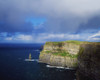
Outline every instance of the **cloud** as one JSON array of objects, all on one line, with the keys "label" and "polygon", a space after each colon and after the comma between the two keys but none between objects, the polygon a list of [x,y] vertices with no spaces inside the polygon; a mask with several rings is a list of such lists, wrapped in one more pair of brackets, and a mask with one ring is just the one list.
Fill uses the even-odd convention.
[{"label": "cloud", "polygon": [[49,41],[58,41],[71,40],[69,39],[76,40],[95,41],[100,41],[100,40],[98,36],[100,36],[98,31],[100,30],[100,3],[99,5],[100,1],[98,0],[0,0],[0,42],[4,41],[20,42],[28,42],[32,43],[35,42],[39,43]]},{"label": "cloud", "polygon": [[14,35],[10,37],[6,37],[5,40],[17,40],[15,41],[20,40],[27,41],[28,40],[32,40],[32,36],[30,35],[18,34],[20,35]]},{"label": "cloud", "polygon": [[86,41],[90,41],[99,42],[100,40],[100,31],[98,32],[91,33],[86,31],[85,32],[76,34],[68,33],[44,33],[32,34],[34,33],[31,34],[17,33],[14,34],[9,36],[9,33],[1,33],[0,36],[0,42],[7,43],[45,43],[47,41],[59,41],[74,40]]},{"label": "cloud", "polygon": [[32,40],[32,36],[28,35],[25,35],[21,34],[17,36],[13,39],[16,40]]},{"label": "cloud", "polygon": [[8,37],[4,39],[6,40],[10,41],[8,40],[13,40],[13,38],[12,37]]},{"label": "cloud", "polygon": [[95,41],[99,42],[100,40],[100,31],[96,33],[90,36],[89,36],[87,40],[91,41]]},{"label": "cloud", "polygon": [[[25,21],[27,17],[33,16],[38,17],[42,17],[40,16],[47,18],[47,21],[43,24],[44,28],[44,31],[47,32],[52,33],[50,32],[60,33],[58,32],[64,33],[75,32],[81,29],[81,30],[85,29],[89,28],[87,29],[96,28],[94,27],[99,28],[100,23],[98,21],[98,24],[92,27],[88,25],[88,22],[90,21],[89,25],[90,23],[91,25],[91,19],[95,19],[95,16],[99,16],[100,8],[100,4],[99,6],[100,1],[98,0],[0,0],[0,20],[2,23],[2,24],[0,23],[0,31],[3,32],[29,32],[31,33],[35,30],[33,29],[37,29],[37,27],[31,26],[34,24],[30,23],[26,23]],[[40,28],[38,32],[41,32],[42,28]],[[93,24],[95,24],[95,20],[94,22]]]},{"label": "cloud", "polygon": [[58,39],[63,39],[61,40],[65,39],[67,40],[70,39],[79,39],[80,38],[79,35],[75,34],[77,35],[73,34],[56,34],[50,33],[52,34],[48,33],[50,34],[46,33],[42,33],[44,34],[40,34],[38,35],[42,37],[40,38],[46,39],[50,39],[48,40],[55,39],[53,40]]},{"label": "cloud", "polygon": [[[7,42],[12,42],[13,43],[14,42],[19,43],[17,42],[21,43],[19,42],[25,43],[23,42],[35,43],[33,42],[38,43],[45,43],[47,41],[60,41],[73,40],[85,40],[84,36],[82,39],[80,34],[69,34],[65,33],[67,34],[62,33],[62,34],[48,33],[40,33],[36,35],[37,34],[30,34],[30,35],[19,33],[17,33],[10,36],[8,35],[5,36],[7,37],[3,36],[2,35],[0,42],[4,42],[2,41]],[[6,33],[2,34],[4,33],[1,34],[3,35]]]}]

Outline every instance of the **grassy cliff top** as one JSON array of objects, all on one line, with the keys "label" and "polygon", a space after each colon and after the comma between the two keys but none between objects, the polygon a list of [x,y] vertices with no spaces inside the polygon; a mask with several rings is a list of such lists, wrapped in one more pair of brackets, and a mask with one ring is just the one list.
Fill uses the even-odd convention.
[{"label": "grassy cliff top", "polygon": [[70,43],[79,45],[83,43],[91,43],[93,42],[82,41],[70,40],[66,41],[56,42],[46,42],[46,45],[61,45],[59,44],[63,45],[65,43]]}]

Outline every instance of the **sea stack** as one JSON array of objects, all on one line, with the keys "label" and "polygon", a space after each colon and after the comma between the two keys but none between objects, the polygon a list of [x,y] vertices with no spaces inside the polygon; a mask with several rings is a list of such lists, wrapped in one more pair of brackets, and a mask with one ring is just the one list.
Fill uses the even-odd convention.
[{"label": "sea stack", "polygon": [[33,59],[31,57],[31,52],[29,55],[29,60]]}]

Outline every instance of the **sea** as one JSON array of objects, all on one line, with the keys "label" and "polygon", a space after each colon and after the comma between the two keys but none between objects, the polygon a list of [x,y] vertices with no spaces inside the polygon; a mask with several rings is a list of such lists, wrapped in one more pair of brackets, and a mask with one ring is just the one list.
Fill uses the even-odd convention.
[{"label": "sea", "polygon": [[[39,56],[41,49],[41,47],[45,44],[0,44],[0,80],[76,80],[76,79],[75,73],[76,71],[72,69],[59,67],[53,67],[47,64],[41,63],[39,63],[38,58],[39,60]],[[30,52],[31,53],[32,59],[34,61],[28,61],[26,60],[27,58],[28,60]]]}]

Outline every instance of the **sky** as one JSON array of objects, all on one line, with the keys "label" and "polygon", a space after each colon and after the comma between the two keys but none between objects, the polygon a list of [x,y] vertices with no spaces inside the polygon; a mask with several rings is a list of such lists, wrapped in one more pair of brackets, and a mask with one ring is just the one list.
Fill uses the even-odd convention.
[{"label": "sky", "polygon": [[0,0],[0,43],[44,43],[47,41],[61,41],[72,40],[89,41],[96,42],[100,42],[100,4],[100,0]]}]

